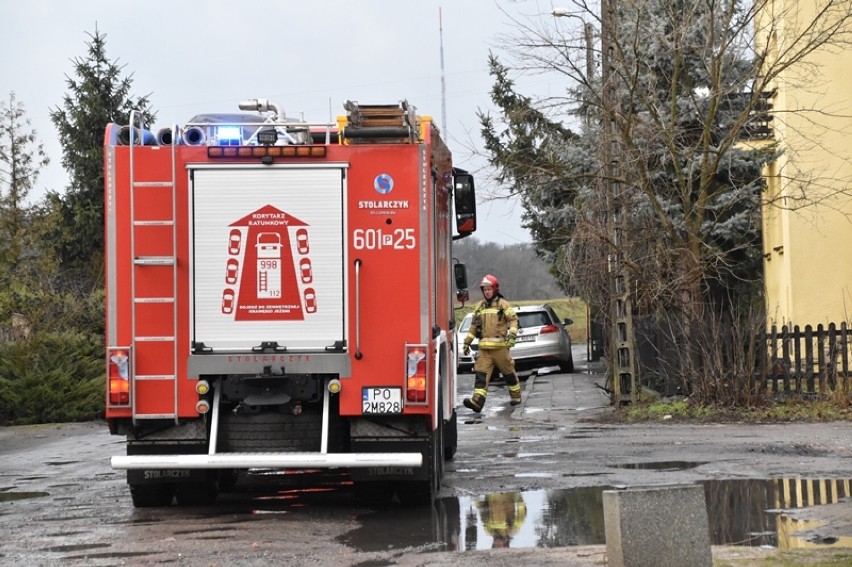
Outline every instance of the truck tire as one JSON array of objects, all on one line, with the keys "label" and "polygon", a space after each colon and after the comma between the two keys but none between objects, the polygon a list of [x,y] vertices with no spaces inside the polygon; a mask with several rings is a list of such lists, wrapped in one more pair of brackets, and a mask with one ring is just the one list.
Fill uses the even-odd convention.
[{"label": "truck tire", "polygon": [[443,434],[444,440],[443,457],[445,461],[449,461],[453,459],[457,449],[458,443],[457,420],[457,414],[455,410],[453,410],[451,419],[444,424],[444,430]]},{"label": "truck tire", "polygon": [[393,486],[389,486],[387,482],[379,481],[356,481],[353,485],[354,496],[356,501],[362,504],[368,504],[374,506],[384,506],[390,503],[393,498],[395,492]]},{"label": "truck tire", "polygon": [[223,452],[302,451],[319,451],[321,442],[321,433],[322,421],[320,412],[305,410],[299,415],[275,411],[241,414],[228,414],[222,418],[223,427],[220,435],[219,450]]},{"label": "truck tire", "polygon": [[161,483],[157,484],[130,484],[130,490],[131,496],[134,507],[140,508],[161,507],[166,507],[171,505],[174,495],[174,486],[169,483]]},{"label": "truck tire", "polygon": [[178,506],[206,506],[212,504],[216,499],[218,495],[218,484],[214,481],[205,481],[203,482],[192,482],[178,483],[175,487],[175,495]]},{"label": "truck tire", "polygon": [[239,479],[240,469],[223,469],[219,470],[218,479],[218,483],[220,492],[233,492]]},{"label": "truck tire", "polygon": [[397,487],[397,496],[402,504],[410,506],[420,506],[431,505],[436,498],[440,489],[443,472],[444,450],[444,442],[443,435],[444,429],[441,425],[443,421],[442,401],[440,397],[437,403],[438,411],[438,427],[430,433],[428,457],[428,479],[418,481],[401,481]]}]

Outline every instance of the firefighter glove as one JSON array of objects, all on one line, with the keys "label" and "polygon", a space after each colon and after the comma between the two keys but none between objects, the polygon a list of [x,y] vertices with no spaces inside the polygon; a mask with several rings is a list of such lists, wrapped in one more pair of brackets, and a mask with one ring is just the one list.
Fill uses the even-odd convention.
[{"label": "firefighter glove", "polygon": [[469,343],[465,342],[464,344],[463,351],[464,355],[470,355],[471,350],[470,345]]},{"label": "firefighter glove", "polygon": [[507,342],[507,346],[508,348],[512,348],[515,346],[516,342],[516,337],[513,333],[508,336]]}]

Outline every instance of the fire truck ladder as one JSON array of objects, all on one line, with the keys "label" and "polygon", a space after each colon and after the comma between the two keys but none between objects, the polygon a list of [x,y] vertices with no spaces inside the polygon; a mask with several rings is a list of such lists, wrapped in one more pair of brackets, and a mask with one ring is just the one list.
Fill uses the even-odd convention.
[{"label": "fire truck ladder", "polygon": [[399,105],[362,105],[354,101],[346,101],[344,107],[347,111],[347,122],[342,130],[343,137],[348,143],[357,144],[380,143],[416,143],[419,138],[419,126],[415,108],[406,101],[401,101]]},{"label": "fire truck ladder", "polygon": [[[133,300],[131,312],[132,346],[132,368],[131,399],[133,424],[139,420],[172,419],[178,422],[177,403],[178,399],[177,386],[177,302],[176,298],[177,282],[176,256],[177,246],[177,234],[174,216],[176,209],[176,144],[171,145],[171,178],[160,181],[141,181],[137,179],[135,165],[136,146],[143,144],[142,114],[133,109],[130,114],[129,172],[130,178],[130,214],[133,226],[130,235],[130,247],[134,265],[131,270],[131,292]],[[171,412],[141,413],[137,405],[137,385],[143,381],[171,381],[173,385],[173,403]],[[148,346],[158,343],[171,345],[172,373],[139,375],[136,367],[140,342]],[[137,253],[137,228],[157,226],[171,227],[171,249],[169,254],[160,256],[142,256]],[[139,334],[137,324],[139,307],[157,303],[172,303],[172,321],[162,321],[163,334]],[[143,200],[154,191],[167,190],[171,192],[171,212],[159,219],[138,219],[135,206],[137,195]],[[171,295],[157,297],[139,296],[137,288],[137,270],[159,270],[158,279],[171,278]],[[173,139],[177,140],[177,125],[173,127]],[[137,130],[136,121],[140,124]]]}]

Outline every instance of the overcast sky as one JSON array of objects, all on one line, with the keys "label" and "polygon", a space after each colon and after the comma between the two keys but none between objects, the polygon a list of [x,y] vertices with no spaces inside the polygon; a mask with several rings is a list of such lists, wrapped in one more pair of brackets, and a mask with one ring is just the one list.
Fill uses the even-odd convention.
[{"label": "overcast sky", "polygon": [[[68,181],[60,164],[61,152],[48,110],[60,106],[67,89],[66,75],[74,76],[71,58],[87,58],[86,45],[95,29],[106,35],[107,58],[124,66],[125,74],[133,73],[133,95],[150,94],[151,105],[158,113],[155,127],[182,123],[200,112],[237,112],[237,101],[260,96],[281,103],[288,115],[318,122],[343,113],[343,102],[348,99],[367,104],[394,104],[404,98],[445,126],[457,166],[478,170],[485,162],[470,155],[469,146],[480,146],[476,109],[491,109],[489,92],[492,82],[487,69],[488,49],[499,51],[499,37],[511,31],[510,15],[524,17],[550,13],[552,6],[548,0],[321,0],[251,2],[231,1],[147,0],[139,3],[119,0],[6,0],[0,13],[0,99],[5,100],[14,91],[53,162],[40,176],[38,187],[63,191]],[[481,203],[477,236],[484,241],[506,244],[531,241],[528,231],[520,227],[521,207],[517,202]],[[446,114],[442,114],[440,7],[442,15]]]}]

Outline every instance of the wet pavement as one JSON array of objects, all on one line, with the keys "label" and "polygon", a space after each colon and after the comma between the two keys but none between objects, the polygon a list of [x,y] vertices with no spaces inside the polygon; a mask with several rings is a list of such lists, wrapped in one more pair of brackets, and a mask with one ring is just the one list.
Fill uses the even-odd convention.
[{"label": "wet pavement", "polygon": [[[145,564],[176,561],[192,565],[250,564],[327,565],[456,567],[460,565],[605,565],[607,560],[602,509],[603,491],[657,485],[699,484],[704,486],[714,559],[739,559],[725,565],[750,565],[784,548],[838,549],[851,547],[852,424],[843,422],[810,424],[722,424],[658,423],[620,424],[596,419],[613,412],[603,386],[602,367],[584,363],[584,351],[576,349],[576,373],[542,372],[530,375],[523,385],[523,404],[512,408],[505,385],[492,385],[485,410],[477,416],[459,404],[459,447],[455,459],[446,464],[445,482],[435,506],[414,508],[358,502],[346,474],[252,470],[235,492],[222,494],[214,506],[199,508],[133,509],[121,474],[109,469],[108,457],[123,450],[120,438],[110,437],[103,424],[67,424],[37,428],[0,428],[0,565],[105,564]],[[472,389],[472,376],[464,375],[459,384],[460,399]]]},{"label": "wet pavement", "polygon": [[[778,432],[785,424],[696,425],[692,424],[636,424],[641,445],[655,446],[646,438],[660,431],[714,429],[713,435],[747,438],[746,453],[780,457],[763,473],[737,463],[738,459],[710,449],[697,456],[690,448],[689,432],[672,443],[683,447],[682,458],[653,460],[654,450],[634,457],[615,449],[607,466],[614,470],[661,474],[659,481],[652,476],[642,476],[639,485],[698,483],[704,486],[714,555],[739,555],[723,546],[752,547],[764,550],[814,548],[852,548],[852,483],[850,479],[849,424],[822,424],[828,437],[837,437],[833,430],[842,432],[833,447],[823,443],[820,435],[800,434],[798,429],[820,431],[821,424],[789,424],[789,439]],[[614,412],[605,387],[602,363],[586,363],[575,347],[576,374],[563,375],[555,368],[530,375],[524,384],[523,403],[511,411],[511,420],[518,424],[539,424],[569,433],[563,437],[573,440],[604,440],[608,434],[631,428],[626,425],[594,425],[598,419]],[[635,483],[621,481],[611,484],[561,489],[519,491],[527,521],[511,542],[511,548],[553,548],[604,545],[602,491],[634,487]],[[477,512],[480,501],[488,496],[459,498],[446,508],[460,510],[456,549],[487,549],[496,543],[483,527],[486,522]],[[541,453],[543,466],[517,477],[544,478],[555,476],[547,471],[547,457],[554,458],[554,453]],[[574,479],[610,475],[587,468],[573,475]],[[600,547],[592,548],[590,564],[601,564]],[[488,420],[469,415],[466,424],[480,424]],[[520,451],[498,453],[494,456],[524,456]],[[783,474],[784,462],[792,465],[790,474]],[[576,559],[577,550],[571,552],[573,564],[585,564]],[[730,478],[706,479],[706,474]],[[815,462],[826,457],[826,466]]]},{"label": "wet pavement", "polygon": [[613,407],[605,390],[605,379],[603,362],[587,362],[582,348],[574,347],[575,374],[559,374],[556,367],[541,370],[531,373],[524,386],[522,403],[516,407],[512,415],[513,419],[563,426],[573,425],[581,421],[612,413]]}]

